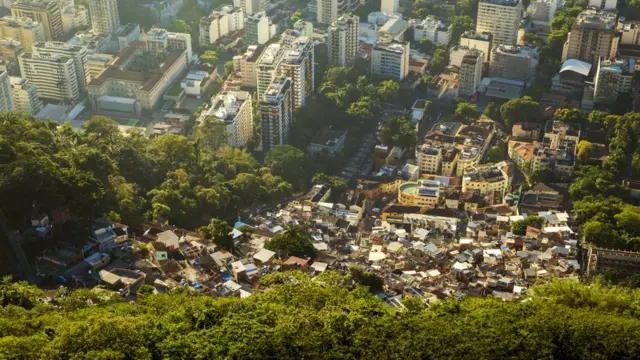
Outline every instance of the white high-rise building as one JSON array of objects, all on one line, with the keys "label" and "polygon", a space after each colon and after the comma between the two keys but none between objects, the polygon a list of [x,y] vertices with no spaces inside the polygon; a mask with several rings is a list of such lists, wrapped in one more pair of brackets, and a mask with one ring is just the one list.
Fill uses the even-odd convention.
[{"label": "white high-rise building", "polygon": [[62,16],[63,30],[65,34],[70,34],[76,29],[88,26],[90,23],[90,18],[88,9],[82,5],[76,5],[70,4],[62,9]]},{"label": "white high-rise building", "polygon": [[236,31],[244,29],[244,11],[241,7],[224,6],[214,11],[208,16],[202,17],[199,24],[200,31],[199,42],[202,45],[214,44],[220,38]]},{"label": "white high-rise building", "polygon": [[354,60],[358,52],[359,40],[359,18],[353,15],[343,15],[329,27],[327,35],[328,52],[330,64],[336,66],[347,66]]},{"label": "white high-rise building", "polygon": [[12,94],[10,82],[10,78],[6,70],[0,73],[0,112],[5,112],[11,110],[15,108],[14,100]]},{"label": "white high-rise building", "polygon": [[260,107],[259,112],[261,127],[261,139],[262,151],[267,151],[276,146],[287,143],[292,121],[293,115],[291,88],[291,79],[282,77],[276,79],[270,84],[260,102]]},{"label": "white high-rise building", "polygon": [[36,87],[39,98],[74,103],[79,100],[81,95],[78,84],[78,79],[74,63],[74,59],[71,57],[48,53],[42,53],[39,54],[27,53],[20,55],[19,62],[21,73],[24,77],[33,83]]},{"label": "white high-rise building", "polygon": [[617,7],[617,0],[589,0],[589,2],[588,6],[593,6],[599,9],[604,10],[615,10]]},{"label": "white high-rise building", "polygon": [[15,108],[17,111],[29,113],[34,115],[40,112],[43,107],[42,101],[38,97],[35,85],[25,78],[17,77],[10,77],[11,90],[15,104]]},{"label": "white high-rise building", "polygon": [[212,106],[202,116],[213,116],[217,119],[224,122],[227,139],[227,143],[233,147],[245,147],[253,135],[253,115],[252,98],[248,91],[231,91],[218,94],[212,102]]},{"label": "white high-rise building", "polygon": [[495,77],[513,80],[524,81],[528,81],[533,78],[538,61],[538,53],[533,49],[520,46],[516,46],[496,45],[492,51],[490,65],[490,76]]},{"label": "white high-rise building", "polygon": [[468,52],[463,58],[461,64],[459,74],[459,83],[458,96],[463,97],[469,97],[473,96],[481,81],[483,59],[481,51],[474,49]]},{"label": "white high-rise building", "polygon": [[398,12],[399,6],[399,0],[381,0],[381,10],[379,10],[383,13],[390,14],[394,14]]},{"label": "white high-rise building", "polygon": [[86,86],[91,79],[88,64],[87,49],[83,46],[76,46],[61,42],[46,42],[35,44],[32,49],[33,53],[37,55],[42,54],[54,54],[68,57],[73,59],[76,73],[77,75],[78,88],[81,94],[86,90]]},{"label": "white high-rise building", "polygon": [[165,29],[153,27],[145,34],[145,38],[147,51],[154,52],[154,53],[161,52],[169,53],[176,50],[186,50],[189,63],[190,62],[193,54],[192,49],[191,35],[187,33],[179,33],[169,32]]},{"label": "white high-rise building", "polygon": [[594,102],[600,104],[611,104],[615,103],[620,93],[627,93],[631,91],[633,79],[635,59],[630,59],[616,60],[612,61],[601,58],[598,64],[597,71],[594,80]]},{"label": "white high-rise building", "polygon": [[245,40],[248,45],[255,45],[259,44],[262,45],[269,41],[275,34],[275,28],[267,16],[265,12],[259,12],[248,16],[246,25],[245,26]]},{"label": "white high-rise building", "polygon": [[98,34],[114,34],[118,29],[120,23],[117,0],[89,0],[89,7],[93,29]]},{"label": "white high-rise building", "polygon": [[317,22],[321,24],[330,24],[336,21],[346,13],[355,11],[360,5],[360,0],[317,0]]},{"label": "white high-rise building", "polygon": [[268,3],[268,0],[233,0],[233,6],[243,9],[247,14],[254,14],[259,12],[264,11]]},{"label": "white high-rise building", "polygon": [[307,100],[310,99],[314,91],[314,46],[312,41],[306,37],[300,37],[292,43],[291,48],[286,51],[281,62],[280,75],[291,79],[292,83],[292,94],[293,108],[297,110],[306,104]]},{"label": "white high-rise building", "polygon": [[476,24],[476,33],[490,32],[493,37],[493,44],[516,45],[517,41],[518,32],[522,18],[523,7],[521,0],[480,0],[478,8],[478,12]]},{"label": "white high-rise building", "polygon": [[257,92],[258,99],[261,99],[265,92],[272,82],[279,74],[280,66],[284,52],[284,48],[279,44],[270,44],[262,53],[256,64]]},{"label": "white high-rise building", "polygon": [[410,52],[410,44],[407,42],[391,41],[393,42],[383,43],[379,42],[374,44],[371,56],[371,74],[391,77],[397,80],[402,80],[409,74]]}]

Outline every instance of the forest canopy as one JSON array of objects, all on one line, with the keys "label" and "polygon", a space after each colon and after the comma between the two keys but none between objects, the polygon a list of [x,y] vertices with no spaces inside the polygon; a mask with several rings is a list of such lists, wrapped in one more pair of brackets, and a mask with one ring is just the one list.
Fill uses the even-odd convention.
[{"label": "forest canopy", "polygon": [[346,359],[435,358],[530,359],[634,359],[640,346],[639,291],[606,286],[598,283],[589,287],[574,281],[564,280],[533,288],[531,301],[519,303],[503,302],[490,298],[467,298],[462,301],[452,299],[437,303],[428,308],[416,298],[403,299],[405,309],[400,312],[386,305],[362,286],[353,287],[351,279],[328,271],[314,280],[299,272],[271,274],[261,280],[262,292],[245,299],[231,298],[214,298],[183,289],[166,294],[145,295],[137,302],[125,303],[117,295],[101,289],[69,291],[61,289],[56,297],[56,305],[41,303],[42,291],[23,283],[4,283],[0,285],[0,359],[42,359],[61,358],[84,359]]}]

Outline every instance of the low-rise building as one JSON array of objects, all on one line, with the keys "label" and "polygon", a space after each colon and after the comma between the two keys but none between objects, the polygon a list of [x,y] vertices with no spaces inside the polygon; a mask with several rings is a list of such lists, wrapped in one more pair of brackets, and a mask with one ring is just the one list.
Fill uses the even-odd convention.
[{"label": "low-rise building", "polygon": [[526,122],[516,122],[512,127],[512,131],[511,135],[519,139],[536,141],[540,139],[541,129],[542,127],[540,123]]},{"label": "low-rise building", "polygon": [[348,130],[341,130],[323,129],[323,131],[315,137],[307,147],[309,154],[314,155],[320,154],[333,155],[342,151],[347,138]]},{"label": "low-rise building", "polygon": [[428,208],[436,208],[440,194],[440,181],[421,180],[416,182],[406,182],[399,186],[398,193],[398,201],[404,205],[410,205]]},{"label": "low-rise building", "polygon": [[428,39],[434,44],[448,45],[451,40],[452,26],[445,24],[435,18],[429,17],[424,20],[410,20],[409,25],[413,28],[414,36],[414,41],[419,41],[423,39]]}]

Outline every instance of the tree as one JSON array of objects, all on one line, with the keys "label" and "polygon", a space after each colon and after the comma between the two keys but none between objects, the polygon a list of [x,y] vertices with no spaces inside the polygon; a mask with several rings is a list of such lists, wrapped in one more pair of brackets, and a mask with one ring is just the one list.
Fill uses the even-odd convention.
[{"label": "tree", "polygon": [[[452,16],[450,22],[452,29],[451,43],[458,43],[462,34],[466,31],[475,29],[475,23],[474,18],[468,15],[462,16]],[[477,2],[475,6],[477,7]]]},{"label": "tree", "polygon": [[348,185],[345,179],[340,177],[334,176],[329,176],[323,173],[318,173],[313,176],[312,181],[313,184],[330,184],[331,188],[331,198],[335,201],[341,201],[341,197],[345,194],[348,189]]},{"label": "tree", "polygon": [[195,137],[196,141],[203,150],[213,151],[227,144],[229,139],[229,135],[224,121],[214,116],[207,116],[201,124],[196,128]]},{"label": "tree", "polygon": [[427,53],[427,54],[432,52],[434,46],[432,41],[431,40],[427,38],[423,38],[418,41],[418,45],[417,47],[419,51],[423,53]]},{"label": "tree", "polygon": [[226,78],[233,72],[234,68],[234,66],[233,61],[229,61],[224,64],[224,76],[222,77]]},{"label": "tree", "polygon": [[588,117],[588,121],[591,123],[598,124],[604,124],[606,118],[609,114],[608,112],[599,110],[595,110],[590,113]]},{"label": "tree", "polygon": [[495,103],[493,102],[489,102],[485,108],[484,112],[482,113],[487,117],[491,119],[491,120],[498,121],[500,120],[500,114],[499,109]]},{"label": "tree", "polygon": [[218,246],[224,249],[231,251],[234,249],[234,243],[232,234],[233,228],[226,222],[215,218],[211,220],[210,224],[206,226],[200,227],[198,231],[207,239],[211,240]]},{"label": "tree", "polygon": [[431,110],[433,106],[432,101],[426,100],[424,105],[423,109],[425,113],[429,113]]},{"label": "tree", "polygon": [[183,20],[178,20],[175,25],[176,32],[190,34],[192,31],[192,27],[189,25]]},{"label": "tree", "polygon": [[553,116],[554,120],[556,120],[564,122],[568,122],[579,123],[583,122],[583,116],[581,110],[577,109],[570,109],[564,108],[566,109],[559,109],[555,111]]},{"label": "tree", "polygon": [[393,116],[384,123],[381,135],[382,141],[386,146],[398,146],[404,149],[411,148],[415,146],[417,140],[416,135],[415,127],[409,119],[403,116]]},{"label": "tree", "polygon": [[391,102],[395,100],[398,96],[400,90],[400,86],[396,81],[392,80],[388,80],[380,83],[377,88],[378,97],[384,102]]},{"label": "tree", "polygon": [[487,162],[492,163],[496,163],[504,160],[505,158],[505,153],[504,148],[498,145],[494,145],[496,146],[491,147],[487,155]]},{"label": "tree", "polygon": [[545,222],[544,218],[536,216],[529,216],[523,220],[519,220],[512,223],[511,227],[511,231],[516,235],[525,235],[527,226],[530,226],[539,229],[541,229]]},{"label": "tree", "polygon": [[216,52],[212,50],[207,50],[201,55],[200,60],[202,63],[213,67],[216,66],[219,60]]},{"label": "tree", "polygon": [[586,163],[589,159],[590,154],[593,148],[592,143],[586,140],[582,140],[578,143],[577,150],[577,156],[578,158],[582,163]]},{"label": "tree", "polygon": [[442,72],[445,68],[447,64],[447,56],[448,54],[446,50],[447,49],[437,48],[434,53],[429,63],[429,69],[436,73]]},{"label": "tree", "polygon": [[384,280],[379,276],[371,272],[366,271],[361,267],[357,266],[353,266],[349,268],[349,272],[354,281],[360,285],[367,287],[371,293],[376,294],[383,290]]},{"label": "tree", "polygon": [[281,177],[296,187],[300,186],[304,177],[306,158],[304,152],[290,145],[278,145],[269,150],[266,154],[264,164],[270,168],[272,174]]},{"label": "tree", "polygon": [[290,256],[307,257],[315,257],[316,251],[309,239],[305,229],[303,226],[287,226],[284,232],[275,236],[265,244],[264,248],[277,252],[284,257]]},{"label": "tree", "polygon": [[536,34],[530,33],[524,33],[521,38],[521,39],[524,43],[528,43],[534,45],[532,46],[536,47],[542,43],[542,38]]},{"label": "tree", "polygon": [[296,11],[291,15],[290,20],[291,24],[295,24],[298,20],[300,20],[304,18],[304,13],[301,11]]},{"label": "tree", "polygon": [[502,119],[507,126],[510,127],[517,122],[540,122],[543,117],[543,110],[539,104],[530,97],[524,96],[525,97],[510,100],[500,107],[500,114]]},{"label": "tree", "polygon": [[472,120],[478,116],[478,110],[477,105],[465,102],[461,102],[456,105],[455,115],[464,121],[462,122],[468,123]]}]

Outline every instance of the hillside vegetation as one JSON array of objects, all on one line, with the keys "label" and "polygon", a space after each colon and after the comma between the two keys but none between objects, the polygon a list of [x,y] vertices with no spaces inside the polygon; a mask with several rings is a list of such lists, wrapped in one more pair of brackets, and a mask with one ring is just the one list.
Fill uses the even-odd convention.
[{"label": "hillside vegetation", "polygon": [[405,300],[406,311],[397,312],[372,295],[366,287],[346,288],[351,279],[327,272],[314,282],[300,272],[274,274],[263,279],[261,286],[264,291],[246,299],[201,296],[186,290],[159,295],[147,295],[137,302],[123,302],[118,296],[104,290],[59,291],[55,306],[36,299],[43,296],[40,290],[22,283],[3,283],[0,290],[0,359],[420,359],[636,359],[640,343],[640,292],[596,284],[590,287],[575,282],[561,281],[535,288],[531,300],[523,303],[506,303],[492,299],[468,298],[462,301],[448,300],[427,308],[415,299]]}]

